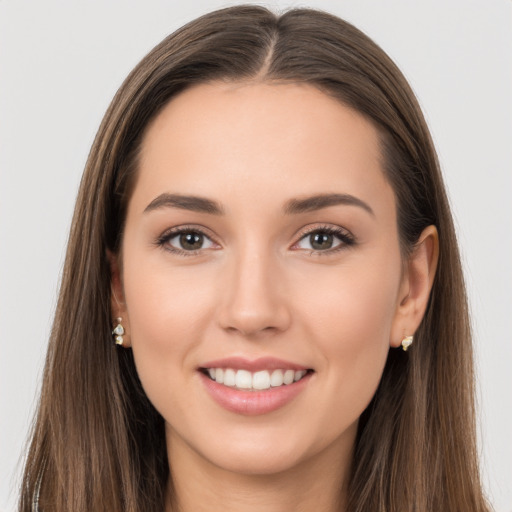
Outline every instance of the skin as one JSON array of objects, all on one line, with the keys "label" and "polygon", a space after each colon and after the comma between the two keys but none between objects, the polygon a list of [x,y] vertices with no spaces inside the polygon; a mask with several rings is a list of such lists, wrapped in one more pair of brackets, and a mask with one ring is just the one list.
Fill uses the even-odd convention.
[{"label": "skin", "polygon": [[[394,192],[383,175],[376,129],[359,114],[308,85],[251,83],[197,85],[174,98],[149,126],[143,141],[138,178],[129,204],[121,255],[111,257],[115,313],[123,318],[126,346],[132,349],[144,391],[165,420],[168,451],[176,499],[169,499],[168,510],[264,510],[274,512],[305,510],[342,510],[358,420],[377,388],[390,347],[398,347],[404,335],[414,333],[424,313],[437,263],[437,234],[434,227],[427,227],[407,262],[402,260],[398,238]],[[203,362],[235,355],[250,359],[271,355],[315,370],[301,393],[283,407],[267,414],[251,416],[230,412],[219,406],[206,392],[198,368]],[[332,193],[351,195],[368,205],[338,204],[299,213],[285,213],[284,208],[293,199]],[[223,214],[193,211],[167,205],[144,210],[163,193],[199,196],[217,202]],[[180,237],[162,239],[167,230],[179,227],[204,231],[207,237],[198,251],[179,252]],[[310,232],[327,228],[341,229],[342,238],[332,237],[333,248],[312,250]]]}]

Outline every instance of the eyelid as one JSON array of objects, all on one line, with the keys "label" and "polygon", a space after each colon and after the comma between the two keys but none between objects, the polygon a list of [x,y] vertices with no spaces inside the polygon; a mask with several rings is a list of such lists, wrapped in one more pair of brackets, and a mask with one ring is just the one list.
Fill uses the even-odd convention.
[{"label": "eyelid", "polygon": [[[165,230],[157,237],[154,243],[157,246],[172,253],[180,255],[189,256],[197,255],[201,252],[219,248],[221,247],[215,236],[208,228],[197,224],[186,224],[184,225],[175,226]],[[218,247],[205,249],[189,250],[185,250],[169,245],[168,242],[173,238],[187,232],[195,232],[202,235]]]},{"label": "eyelid", "polygon": [[[221,244],[217,240],[217,236],[204,226],[196,224],[184,224],[167,229],[156,238],[154,244],[172,253],[181,255],[190,256],[196,255],[201,252],[221,248]],[[338,225],[324,223],[320,224],[311,224],[301,228],[294,238],[296,240],[289,249],[296,250],[306,250],[297,247],[298,243],[308,236],[316,232],[325,232],[334,235],[339,239],[341,243],[332,248],[324,250],[317,250],[313,249],[309,250],[312,253],[320,255],[327,255],[351,246],[356,244],[356,238],[349,230]],[[205,249],[189,250],[183,250],[166,244],[171,239],[185,232],[197,232],[209,239],[209,240],[218,247]]]},{"label": "eyelid", "polygon": [[296,235],[296,239],[291,248],[297,250],[307,250],[305,249],[301,249],[296,247],[300,241],[314,233],[319,232],[325,232],[335,236],[342,242],[331,249],[321,250],[310,250],[311,253],[320,254],[330,254],[356,244],[356,237],[347,229],[337,225],[321,223],[323,224],[314,224],[303,227]]}]

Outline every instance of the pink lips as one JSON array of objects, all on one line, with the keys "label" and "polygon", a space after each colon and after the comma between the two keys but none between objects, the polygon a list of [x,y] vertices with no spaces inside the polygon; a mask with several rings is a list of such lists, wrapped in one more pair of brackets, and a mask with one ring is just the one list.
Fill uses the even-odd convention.
[{"label": "pink lips", "polygon": [[[228,411],[245,415],[260,415],[272,412],[286,405],[304,390],[310,380],[311,373],[307,373],[301,380],[290,384],[259,391],[251,390],[241,390],[218,383],[200,371],[200,376],[206,390],[216,403]],[[201,369],[216,368],[231,368],[235,370],[246,370],[252,372],[264,370],[270,371],[278,369],[287,370],[307,370],[307,367],[270,357],[261,358],[251,361],[243,358],[233,357],[207,362],[201,365]]]},{"label": "pink lips", "polygon": [[203,368],[232,368],[237,370],[241,369],[253,372],[261,370],[290,369],[295,370],[307,370],[307,367],[288,362],[288,361],[270,357],[259,358],[251,361],[240,357],[231,357],[207,362],[200,366]]}]

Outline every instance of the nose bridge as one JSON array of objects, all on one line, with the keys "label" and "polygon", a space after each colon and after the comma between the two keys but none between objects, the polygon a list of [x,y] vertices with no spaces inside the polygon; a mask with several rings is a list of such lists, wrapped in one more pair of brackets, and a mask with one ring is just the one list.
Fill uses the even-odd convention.
[{"label": "nose bridge", "polygon": [[225,277],[225,289],[220,292],[224,295],[221,305],[220,320],[223,327],[229,330],[235,330],[245,335],[249,335],[264,331],[274,330],[278,331],[286,329],[290,320],[290,315],[286,295],[283,291],[283,277],[279,270],[279,264],[277,256],[271,249],[255,241],[246,240],[244,244],[233,251]]}]

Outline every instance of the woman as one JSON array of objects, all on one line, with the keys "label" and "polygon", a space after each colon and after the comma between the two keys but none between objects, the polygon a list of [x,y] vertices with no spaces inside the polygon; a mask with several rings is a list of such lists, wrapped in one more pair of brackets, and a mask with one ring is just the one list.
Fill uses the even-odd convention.
[{"label": "woman", "polygon": [[128,77],[111,104],[93,145],[77,200],[57,312],[47,359],[41,401],[25,473],[20,510],[292,510],[359,511],[488,510],[480,488],[475,444],[471,342],[462,275],[452,222],[435,152],[420,109],[405,79],[384,52],[354,27],[328,14],[300,9],[277,16],[260,7],[236,7],[211,13],[185,26],[156,47]]}]

